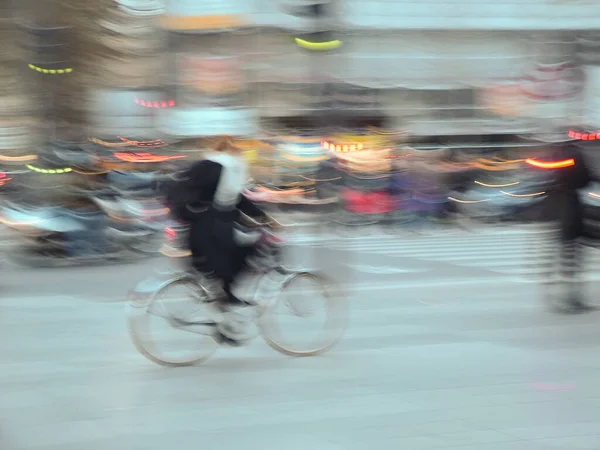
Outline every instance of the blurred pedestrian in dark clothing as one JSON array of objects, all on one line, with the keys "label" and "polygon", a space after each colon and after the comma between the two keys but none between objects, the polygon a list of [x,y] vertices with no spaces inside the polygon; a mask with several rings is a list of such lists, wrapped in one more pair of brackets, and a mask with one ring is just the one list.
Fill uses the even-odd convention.
[{"label": "blurred pedestrian in dark clothing", "polygon": [[582,258],[583,254],[580,239],[585,235],[584,222],[584,208],[578,191],[588,186],[591,181],[590,172],[581,152],[573,142],[562,144],[557,144],[551,153],[551,157],[555,176],[553,186],[548,190],[547,205],[547,210],[558,226],[558,234],[560,242],[559,271],[564,283],[570,283],[568,298],[565,299],[569,307],[576,310],[584,309],[584,304],[580,287],[580,275],[583,263]]}]

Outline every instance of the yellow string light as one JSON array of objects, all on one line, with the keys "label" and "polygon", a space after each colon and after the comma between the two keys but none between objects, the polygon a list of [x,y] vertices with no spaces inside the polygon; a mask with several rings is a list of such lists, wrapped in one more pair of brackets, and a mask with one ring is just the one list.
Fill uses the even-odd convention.
[{"label": "yellow string light", "polygon": [[32,64],[28,64],[29,68],[38,72],[46,74],[67,74],[73,72],[73,68],[55,69],[48,69],[37,66]]},{"label": "yellow string light", "polygon": [[73,169],[68,167],[59,169],[45,169],[36,167],[29,164],[27,164],[26,167],[31,170],[39,173],[50,174],[61,174],[68,173],[73,171]]}]

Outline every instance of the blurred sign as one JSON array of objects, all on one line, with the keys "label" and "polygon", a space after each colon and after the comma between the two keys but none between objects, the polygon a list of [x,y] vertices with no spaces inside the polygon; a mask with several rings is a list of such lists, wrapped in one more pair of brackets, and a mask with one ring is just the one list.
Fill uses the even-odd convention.
[{"label": "blurred sign", "polygon": [[177,30],[205,30],[210,29],[233,28],[243,26],[248,23],[248,14],[252,12],[251,7],[251,3],[246,0],[167,0],[165,3],[166,14],[160,18],[160,23],[168,29]]},{"label": "blurred sign", "polygon": [[207,94],[218,95],[232,94],[240,91],[242,87],[243,83],[241,58],[233,56],[221,57],[212,57],[189,55],[181,55],[179,71],[181,84],[185,85]]},{"label": "blurred sign", "polygon": [[241,27],[247,24],[248,22],[244,17],[233,15],[192,16],[190,17],[185,16],[179,17],[180,16],[174,17],[165,15],[160,17],[159,23],[165,28],[169,30],[184,30],[188,31],[197,30],[213,30],[234,28]]},{"label": "blurred sign", "polygon": [[583,68],[569,64],[560,64],[549,66],[538,66],[527,76],[523,79],[522,84],[523,93],[531,99],[539,101],[551,101],[568,99],[573,97],[582,91],[585,80]]}]

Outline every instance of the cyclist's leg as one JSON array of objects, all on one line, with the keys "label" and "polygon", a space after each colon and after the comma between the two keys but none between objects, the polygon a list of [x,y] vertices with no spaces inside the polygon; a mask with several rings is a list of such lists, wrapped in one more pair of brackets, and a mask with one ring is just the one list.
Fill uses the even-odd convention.
[{"label": "cyclist's leg", "polygon": [[231,253],[223,272],[223,288],[227,297],[226,300],[229,306],[247,306],[253,303],[246,299],[241,299],[237,294],[242,286],[241,285],[246,278],[248,268],[246,263],[249,257],[255,252],[255,247],[242,246],[244,247],[236,247]]}]

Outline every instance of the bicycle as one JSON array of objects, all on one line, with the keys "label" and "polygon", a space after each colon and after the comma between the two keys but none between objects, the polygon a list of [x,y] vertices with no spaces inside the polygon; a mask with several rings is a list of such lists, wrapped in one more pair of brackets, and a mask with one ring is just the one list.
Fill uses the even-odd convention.
[{"label": "bicycle", "polygon": [[[347,326],[349,311],[345,296],[334,282],[321,273],[307,269],[293,269],[284,267],[281,263],[282,240],[267,230],[266,225],[252,221],[261,234],[255,257],[250,261],[255,274],[254,297],[256,306],[244,308],[242,313],[220,314],[211,319],[210,309],[214,309],[221,290],[210,276],[203,272],[187,270],[149,287],[143,281],[130,294],[126,307],[127,321],[131,339],[138,351],[152,362],[165,366],[188,366],[208,360],[221,345],[240,346],[247,343],[260,333],[271,348],[287,356],[312,356],[324,353],[334,347],[342,337]],[[316,289],[312,291],[303,291],[303,300],[297,303],[287,301],[283,304],[296,317],[309,317],[313,312],[308,307],[307,294],[321,293],[324,300],[326,317],[321,336],[303,348],[294,348],[282,338],[280,328],[275,319],[276,308],[281,305],[280,299],[297,283],[303,281],[314,282]],[[171,357],[162,354],[150,331],[149,322],[154,316],[165,319],[170,328],[202,336],[208,347],[186,357]],[[191,294],[190,303],[192,307],[203,307],[209,310],[208,318],[205,313],[201,319],[194,319],[198,311],[169,310],[160,299],[181,286]],[[233,336],[239,324],[250,329]]]}]

